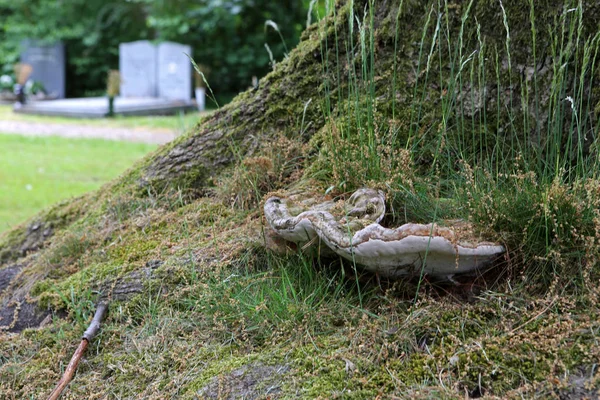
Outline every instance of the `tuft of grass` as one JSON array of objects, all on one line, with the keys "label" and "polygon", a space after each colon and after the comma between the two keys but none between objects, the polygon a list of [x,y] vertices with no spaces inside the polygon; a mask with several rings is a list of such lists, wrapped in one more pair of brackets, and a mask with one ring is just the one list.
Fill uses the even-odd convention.
[{"label": "tuft of grass", "polygon": [[312,334],[319,335],[326,331],[332,317],[324,314],[323,310],[333,308],[336,318],[344,319],[344,312],[357,300],[357,293],[354,286],[340,279],[340,275],[322,265],[316,266],[312,259],[301,254],[284,257],[271,254],[256,254],[247,259],[242,258],[238,268],[224,270],[218,274],[209,274],[209,279],[201,282],[202,291],[192,291],[177,301],[180,306],[201,314],[215,321],[220,321],[219,327],[213,328],[213,333],[221,332],[220,339],[229,342],[248,341],[259,346],[278,337],[283,337],[296,330],[300,336],[306,330]]},{"label": "tuft of grass", "polygon": [[65,306],[69,316],[80,328],[85,329],[95,310],[95,304],[92,292],[89,288],[85,291],[76,293],[72,285],[67,295],[56,288],[53,288]]},{"label": "tuft of grass", "polygon": [[237,160],[234,166],[219,177],[213,190],[218,198],[233,208],[246,209],[252,209],[258,206],[266,194],[288,184],[296,181],[301,175],[307,145],[280,135],[273,140],[261,146],[259,156],[242,158],[236,148],[233,152],[237,154]]}]

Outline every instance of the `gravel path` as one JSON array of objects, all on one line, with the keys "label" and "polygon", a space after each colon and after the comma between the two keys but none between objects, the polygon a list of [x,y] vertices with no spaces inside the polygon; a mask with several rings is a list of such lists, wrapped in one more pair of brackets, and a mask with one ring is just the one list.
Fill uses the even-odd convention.
[{"label": "gravel path", "polygon": [[36,122],[14,121],[6,121],[0,120],[0,133],[18,134],[28,136],[58,136],[70,138],[95,138],[156,144],[163,144],[168,142],[175,138],[176,134],[172,131],[164,129],[132,128],[119,128],[88,125],[62,124]]}]

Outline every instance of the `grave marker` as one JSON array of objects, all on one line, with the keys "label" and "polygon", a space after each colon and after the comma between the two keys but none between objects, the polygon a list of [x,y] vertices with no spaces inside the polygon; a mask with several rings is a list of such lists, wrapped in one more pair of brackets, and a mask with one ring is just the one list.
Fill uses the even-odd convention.
[{"label": "grave marker", "polygon": [[63,42],[57,42],[53,44],[45,44],[41,42],[33,40],[25,40],[22,44],[21,62],[32,66],[33,70],[30,79],[41,82],[43,84],[47,94],[52,97],[65,98],[65,76],[66,72],[65,63],[65,50]]},{"label": "grave marker", "polygon": [[190,46],[180,44],[171,42],[164,42],[158,45],[158,97],[173,100],[182,100],[187,102],[191,102],[192,82],[192,76],[191,63],[187,55],[192,56]]},{"label": "grave marker", "polygon": [[119,44],[119,70],[121,75],[120,96],[125,97],[157,97],[157,49],[151,42],[147,41],[135,41],[137,42],[123,43]]}]

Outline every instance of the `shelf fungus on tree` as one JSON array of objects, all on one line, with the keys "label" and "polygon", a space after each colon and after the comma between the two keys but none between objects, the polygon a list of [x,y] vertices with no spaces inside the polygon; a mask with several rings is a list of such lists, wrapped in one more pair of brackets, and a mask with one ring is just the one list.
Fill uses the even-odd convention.
[{"label": "shelf fungus on tree", "polygon": [[329,249],[343,257],[365,267],[366,270],[391,278],[417,276],[422,272],[431,276],[451,278],[452,275],[474,271],[488,265],[506,250],[499,244],[475,240],[470,224],[463,221],[451,221],[442,226],[435,224],[424,224],[408,223],[394,229],[386,228],[379,224],[385,215],[385,198],[383,192],[366,188],[357,190],[347,201],[317,201],[314,196],[295,194],[286,198],[272,197],[267,200],[264,207],[265,218],[277,237],[304,247],[324,244],[320,249]]}]

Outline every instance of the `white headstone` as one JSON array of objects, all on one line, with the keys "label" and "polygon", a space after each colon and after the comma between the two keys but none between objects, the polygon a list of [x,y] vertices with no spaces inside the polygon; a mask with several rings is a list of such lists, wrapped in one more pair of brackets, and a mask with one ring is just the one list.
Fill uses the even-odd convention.
[{"label": "white headstone", "polygon": [[158,97],[173,100],[183,100],[187,102],[191,102],[192,82],[192,76],[191,63],[187,55],[192,56],[190,46],[169,42],[165,42],[158,45]]},{"label": "white headstone", "polygon": [[43,84],[47,94],[61,98],[65,98],[65,76],[66,72],[65,63],[65,51],[63,43],[59,42],[52,44],[46,44],[33,40],[25,40],[22,44],[21,62],[31,65],[33,69],[30,79],[41,82]]},{"label": "white headstone", "polygon": [[157,49],[151,42],[147,41],[135,41],[137,42],[123,43],[119,44],[119,69],[121,77],[120,96],[125,97],[157,97]]}]

